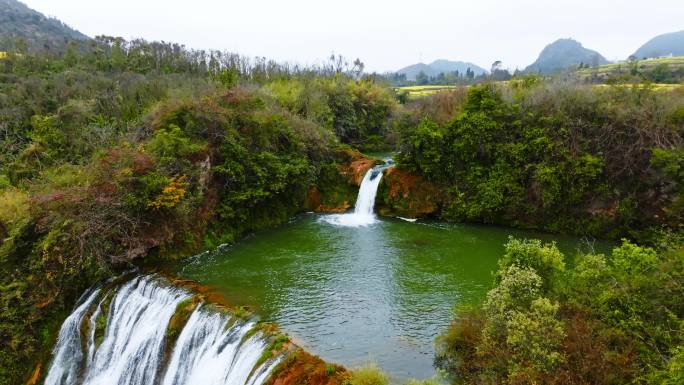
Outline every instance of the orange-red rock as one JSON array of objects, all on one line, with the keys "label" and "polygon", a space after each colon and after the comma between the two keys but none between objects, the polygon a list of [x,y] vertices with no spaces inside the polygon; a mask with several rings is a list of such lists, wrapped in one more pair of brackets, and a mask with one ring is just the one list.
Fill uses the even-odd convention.
[{"label": "orange-red rock", "polygon": [[437,213],[443,201],[443,196],[439,189],[433,184],[421,176],[409,172],[409,171],[397,168],[390,168],[385,171],[379,198],[378,209],[382,215],[393,215],[412,218],[428,216]]},{"label": "orange-red rock", "polygon": [[310,354],[299,348],[296,352],[291,353],[291,355],[275,369],[273,375],[264,385],[299,385],[303,384],[312,385],[342,385],[349,376],[345,368],[337,365],[327,364],[318,357]]}]

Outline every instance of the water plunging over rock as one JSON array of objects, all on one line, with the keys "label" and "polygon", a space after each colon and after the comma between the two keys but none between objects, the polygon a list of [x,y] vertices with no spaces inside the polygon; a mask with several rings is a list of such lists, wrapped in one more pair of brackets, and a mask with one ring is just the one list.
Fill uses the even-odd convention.
[{"label": "water plunging over rock", "polygon": [[[262,385],[281,356],[263,361],[262,357],[268,344],[266,336],[255,327],[255,323],[246,321],[218,312],[203,304],[196,307],[183,327],[171,350],[165,346],[172,340],[168,334],[169,322],[179,306],[192,298],[189,292],[162,282],[154,275],[135,278],[119,287],[116,292],[97,289],[85,295],[83,301],[63,323],[53,355],[53,361],[45,381],[45,385],[145,385],[149,384],[178,385]],[[102,340],[98,343],[95,334],[98,323],[104,320],[106,324]],[[107,310],[103,306],[109,295],[113,296]]]},{"label": "water plunging over rock", "polygon": [[355,207],[353,213],[327,215],[322,217],[323,221],[334,225],[350,227],[356,227],[372,225],[377,222],[377,219],[374,210],[375,201],[377,192],[384,170],[392,166],[393,162],[387,159],[384,164],[373,168],[367,171],[361,183]]}]

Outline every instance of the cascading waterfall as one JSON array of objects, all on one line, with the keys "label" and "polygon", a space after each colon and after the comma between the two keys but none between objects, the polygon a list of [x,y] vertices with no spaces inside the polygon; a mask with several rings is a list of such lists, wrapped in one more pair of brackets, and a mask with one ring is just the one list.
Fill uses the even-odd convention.
[{"label": "cascading waterfall", "polygon": [[387,159],[384,164],[375,167],[367,171],[360,186],[355,207],[353,213],[328,215],[323,217],[324,221],[335,225],[351,227],[367,226],[376,223],[377,219],[374,212],[374,208],[377,192],[384,170],[392,166],[392,161]]},{"label": "cascading waterfall", "polygon": [[99,288],[92,291],[64,322],[60,330],[57,344],[53,352],[53,363],[46,379],[45,384],[76,384],[79,369],[84,358],[81,346],[81,325],[84,316],[99,293]]},{"label": "cascading waterfall", "polygon": [[200,305],[192,314],[179,337],[162,384],[167,385],[194,384],[247,384],[247,378],[262,354],[266,344],[260,336],[244,339],[254,327],[254,323],[248,323],[227,327],[229,320],[219,314],[203,310]]},{"label": "cascading waterfall", "polygon": [[[281,358],[261,359],[268,344],[266,336],[255,328],[256,324],[223,314],[204,304],[198,304],[187,319],[171,349],[167,346],[172,340],[168,334],[170,322],[180,305],[187,304],[192,297],[188,291],[167,284],[155,276],[141,276],[111,290],[96,289],[85,295],[83,300],[63,324],[54,350],[52,363],[45,381],[45,385],[145,385],[149,384],[172,385],[261,385]],[[96,332],[97,327],[104,328],[99,337]]]}]

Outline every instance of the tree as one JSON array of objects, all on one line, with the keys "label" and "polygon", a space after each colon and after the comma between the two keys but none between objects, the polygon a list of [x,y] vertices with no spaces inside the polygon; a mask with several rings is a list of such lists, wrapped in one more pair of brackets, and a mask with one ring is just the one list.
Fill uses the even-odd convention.
[{"label": "tree", "polygon": [[356,78],[359,78],[363,73],[365,66],[363,62],[358,58],[353,62],[352,72]]},{"label": "tree", "polygon": [[509,376],[523,382],[535,383],[540,374],[551,372],[557,365],[563,361],[563,355],[559,350],[565,335],[563,322],[557,318],[559,305],[545,298],[541,297],[532,301],[529,310],[514,312],[506,324],[508,331],[506,339],[506,344],[512,353],[509,360],[511,366]]},{"label": "tree", "polygon": [[469,67],[468,67],[466,71],[466,78],[470,80],[474,79],[475,75],[474,71]]},{"label": "tree", "polygon": [[419,85],[425,85],[429,83],[429,79],[427,74],[423,71],[420,71],[416,76],[416,83]]},{"label": "tree", "polygon": [[503,69],[502,62],[498,60],[492,64],[491,70],[491,74],[490,75],[492,80],[501,81],[510,80],[512,77],[507,69]]},{"label": "tree", "polygon": [[501,275],[510,266],[516,266],[520,268],[530,268],[534,269],[544,281],[544,288],[547,292],[552,284],[565,269],[564,257],[557,247],[555,243],[544,244],[539,240],[521,240],[510,237],[508,242],[505,246],[505,254],[499,261],[500,270],[497,276],[501,279]]}]

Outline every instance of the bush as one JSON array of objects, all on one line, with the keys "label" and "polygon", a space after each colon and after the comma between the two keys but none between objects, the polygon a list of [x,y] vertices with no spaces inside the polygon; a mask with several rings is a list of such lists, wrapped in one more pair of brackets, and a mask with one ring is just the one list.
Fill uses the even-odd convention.
[{"label": "bush", "polygon": [[389,385],[389,377],[374,363],[369,363],[352,371],[348,381],[349,385]]},{"label": "bush", "polygon": [[546,298],[536,298],[531,304],[529,311],[515,312],[508,321],[506,326],[508,330],[506,343],[511,352],[511,367],[509,376],[513,378],[515,382],[524,382],[531,383],[540,378],[540,374],[552,373],[564,359],[563,355],[559,351],[565,335],[563,322],[556,318],[559,305],[551,302]]},{"label": "bush", "polygon": [[30,205],[29,202],[29,195],[25,192],[16,188],[11,187],[0,190],[0,223],[8,228],[12,228],[16,224],[27,218],[29,214]]},{"label": "bush", "polygon": [[510,237],[505,246],[505,252],[503,256],[499,261],[499,279],[501,279],[500,274],[512,265],[522,269],[533,269],[543,280],[544,292],[547,292],[565,268],[564,257],[557,247],[555,243],[542,245],[541,240],[520,240]]},{"label": "bush", "polygon": [[[488,294],[480,309],[459,310],[451,326],[438,341],[437,365],[460,381],[471,383],[597,383],[602,384],[625,383],[662,383],[677,378],[676,368],[680,367],[684,309],[680,299],[684,296],[684,261],[681,246],[669,246],[660,250],[636,245],[626,241],[614,249],[609,257],[591,254],[579,256],[573,268],[563,272],[563,257],[553,245],[544,245],[539,241],[522,241],[511,239],[506,246],[506,255],[502,258],[495,286]],[[552,290],[543,290],[544,281],[534,268],[549,272],[553,280]]]},{"label": "bush", "polygon": [[646,87],[586,87],[544,82],[527,87],[487,84],[469,88],[463,102],[455,105],[452,119],[444,119],[441,111],[412,110],[397,123],[400,147],[397,165],[421,174],[446,192],[439,214],[443,219],[498,224],[612,238],[627,237],[647,240],[654,228],[663,226],[676,230],[684,213],[684,195],[680,173],[682,133],[673,117],[684,102],[682,96],[673,92],[655,91]]}]

